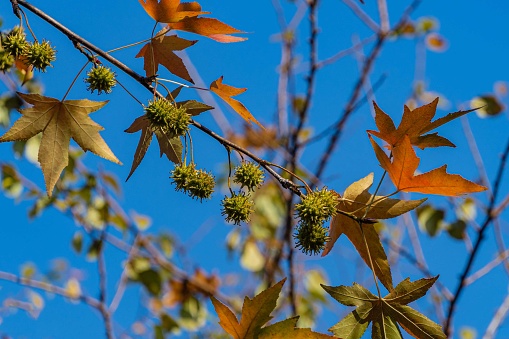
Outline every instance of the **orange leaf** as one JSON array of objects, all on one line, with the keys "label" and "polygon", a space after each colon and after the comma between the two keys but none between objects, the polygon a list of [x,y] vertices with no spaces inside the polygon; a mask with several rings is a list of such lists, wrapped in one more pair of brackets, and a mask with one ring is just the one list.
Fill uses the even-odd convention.
[{"label": "orange leaf", "polygon": [[198,40],[191,41],[177,37],[179,36],[174,35],[168,36],[162,35],[151,40],[148,44],[144,45],[135,58],[144,57],[144,69],[148,78],[157,74],[159,64],[160,64],[167,68],[173,74],[192,83],[194,83],[190,76],[184,63],[173,51],[183,50],[195,44]]},{"label": "orange leaf", "polygon": [[243,32],[228,25],[216,19],[208,18],[188,17],[178,22],[169,24],[172,29],[190,32],[208,37],[219,42],[227,43],[232,42],[237,42],[247,40],[247,38],[232,36],[228,34],[243,33]]},{"label": "orange leaf", "polygon": [[486,190],[487,188],[467,180],[458,175],[446,173],[446,165],[423,174],[418,175],[414,175],[419,164],[420,160],[416,155],[412,147],[409,136],[406,135],[398,145],[392,149],[393,160],[390,159],[379,145],[369,136],[370,140],[375,151],[376,156],[382,167],[386,170],[397,189],[406,192],[415,192],[448,196],[456,196],[464,194],[478,192]]},{"label": "orange leaf", "polygon": [[368,130],[369,133],[380,138],[388,143],[390,149],[399,145],[403,140],[406,135],[409,136],[411,144],[420,148],[445,146],[454,147],[456,146],[447,139],[436,134],[438,133],[424,134],[450,121],[475,110],[475,109],[451,113],[446,116],[432,122],[431,119],[435,116],[439,97],[432,102],[412,110],[405,105],[402,119],[398,128],[396,128],[391,117],[381,110],[374,101],[375,117],[375,123],[380,131]]},{"label": "orange leaf", "polygon": [[223,76],[214,81],[210,85],[210,90],[215,93],[223,100],[236,112],[244,119],[249,122],[253,122],[262,128],[263,127],[254,117],[247,109],[242,103],[232,98],[232,97],[243,93],[248,89],[244,88],[238,88],[227,85],[222,83],[223,77]]},{"label": "orange leaf", "polygon": [[158,22],[165,23],[177,22],[187,17],[194,17],[202,14],[206,14],[209,12],[202,12],[201,7],[197,2],[185,3],[180,4],[180,0],[162,0],[159,2],[156,0],[138,0],[147,13]]}]

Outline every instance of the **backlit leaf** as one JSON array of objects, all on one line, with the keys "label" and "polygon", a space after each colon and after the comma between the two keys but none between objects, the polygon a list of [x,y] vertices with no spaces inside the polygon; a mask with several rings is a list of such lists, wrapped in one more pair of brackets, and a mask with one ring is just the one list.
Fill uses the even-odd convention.
[{"label": "backlit leaf", "polygon": [[374,101],[375,115],[375,121],[379,131],[367,130],[370,134],[378,137],[388,143],[390,149],[397,146],[404,141],[405,136],[409,136],[411,144],[422,149],[429,147],[437,147],[444,146],[455,147],[454,144],[447,139],[436,134],[438,133],[425,134],[452,120],[475,110],[475,109],[451,113],[432,122],[431,120],[435,115],[439,98],[437,97],[434,101],[426,105],[419,107],[412,110],[405,105],[402,119],[399,126],[396,128],[390,116],[380,109]]},{"label": "backlit leaf", "polygon": [[379,145],[369,136],[377,158],[383,169],[387,171],[392,181],[398,190],[406,192],[415,192],[448,196],[457,196],[470,193],[485,191],[488,188],[476,184],[463,178],[459,175],[455,175],[446,173],[447,165],[419,175],[414,175],[420,161],[412,147],[409,136],[405,136],[399,145],[393,148],[392,153],[393,157],[392,162]]},{"label": "backlit leaf", "polygon": [[88,117],[89,114],[102,108],[107,102],[95,102],[87,99],[79,100],[60,100],[35,94],[29,94],[17,93],[21,98],[33,106],[20,110],[22,117],[0,138],[0,142],[22,140],[26,140],[42,132],[42,138],[38,157],[45,179],[47,195],[51,196],[54,187],[63,169],[68,165],[69,147],[70,139],[73,138],[83,150],[92,152],[110,161],[120,164],[120,162],[115,156],[99,134],[103,128]]},{"label": "backlit leaf", "polygon": [[179,51],[189,47],[195,44],[198,40],[191,41],[172,35],[169,36],[163,35],[161,30],[150,42],[143,46],[136,56],[136,58],[144,57],[144,68],[147,77],[152,77],[158,73],[158,66],[162,65],[175,75],[192,83],[194,83],[189,74],[186,67],[181,58],[176,55],[173,51]]},{"label": "backlit leaf", "polygon": [[134,156],[132,165],[126,181],[128,180],[137,168],[143,159],[150,145],[153,136],[155,133],[159,145],[161,158],[164,153],[169,160],[175,163],[181,163],[182,148],[183,149],[180,137],[175,137],[168,132],[165,133],[159,128],[154,129],[145,115],[143,115],[135,119],[129,128],[124,131],[131,134],[141,130],[142,132]]},{"label": "backlit leaf", "polygon": [[258,126],[263,127],[254,117],[247,109],[242,103],[232,98],[232,97],[243,93],[248,89],[244,88],[238,88],[224,84],[222,83],[223,77],[221,76],[220,78],[214,81],[210,85],[210,90],[215,93],[224,101],[247,122],[255,122]]}]

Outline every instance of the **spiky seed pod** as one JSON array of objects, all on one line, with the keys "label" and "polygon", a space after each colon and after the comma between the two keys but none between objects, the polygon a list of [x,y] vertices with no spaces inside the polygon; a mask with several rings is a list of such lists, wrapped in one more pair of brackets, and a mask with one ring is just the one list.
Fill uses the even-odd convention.
[{"label": "spiky seed pod", "polygon": [[327,229],[323,227],[319,224],[314,224],[300,223],[297,227],[294,236],[296,248],[300,249],[303,253],[315,255],[321,252],[325,248],[325,244],[329,239],[327,232]]},{"label": "spiky seed pod", "polygon": [[42,72],[45,72],[46,68],[51,65],[52,62],[56,60],[56,50],[50,45],[49,41],[43,41],[42,43],[36,42],[29,44],[24,48],[23,53],[25,57],[25,62],[30,65]]},{"label": "spiky seed pod", "polygon": [[0,71],[5,72],[10,70],[10,69],[14,64],[15,58],[1,47],[0,48]]},{"label": "spiky seed pod", "polygon": [[4,50],[15,58],[17,58],[22,55],[24,51],[28,44],[25,33],[18,27],[16,27],[9,33],[5,35],[2,35],[1,42],[2,46]]},{"label": "spiky seed pod", "polygon": [[225,218],[226,222],[232,222],[236,225],[240,225],[241,222],[248,222],[250,218],[250,214],[253,212],[254,202],[250,198],[250,197],[243,192],[238,193],[234,193],[231,197],[226,197],[221,201],[222,209],[222,214]]},{"label": "spiky seed pod", "polygon": [[338,202],[338,197],[336,193],[324,187],[320,190],[317,189],[303,197],[301,203],[295,205],[296,213],[301,222],[308,224],[317,224],[321,225],[325,221],[329,219],[336,214],[336,206]]},{"label": "spiky seed pod", "polygon": [[148,119],[149,119],[153,126],[160,127],[176,136],[183,136],[189,129],[189,124],[191,120],[191,116],[187,112],[186,108],[181,107],[179,108],[174,105],[169,101],[165,99],[158,98],[145,107],[145,112]]},{"label": "spiky seed pod", "polygon": [[193,163],[187,165],[183,163],[175,166],[175,167],[170,173],[170,178],[172,179],[172,183],[175,184],[176,191],[182,191],[186,194],[188,191],[189,183],[195,173],[195,164]]},{"label": "spiky seed pod", "polygon": [[214,177],[213,175],[202,170],[195,170],[193,175],[192,175],[187,183],[187,189],[189,194],[192,198],[196,198],[201,200],[210,198],[214,191],[215,183]]},{"label": "spiky seed pod", "polygon": [[264,178],[264,174],[260,166],[254,163],[250,162],[244,162],[235,168],[235,172],[234,176],[233,181],[241,185],[241,188],[246,187],[249,191],[253,191],[262,185]]},{"label": "spiky seed pod", "polygon": [[87,78],[84,80],[87,84],[87,89],[93,93],[96,89],[100,95],[103,91],[107,94],[111,93],[112,89],[116,84],[115,74],[110,68],[103,66],[93,67],[87,74]]}]

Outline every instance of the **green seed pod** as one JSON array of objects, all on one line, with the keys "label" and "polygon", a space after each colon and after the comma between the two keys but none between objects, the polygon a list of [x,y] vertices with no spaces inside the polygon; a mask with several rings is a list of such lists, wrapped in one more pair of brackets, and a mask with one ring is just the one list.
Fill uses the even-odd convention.
[{"label": "green seed pod", "polygon": [[183,191],[184,193],[188,192],[189,183],[195,173],[195,164],[193,163],[187,165],[183,163],[175,166],[174,170],[171,171],[170,176],[172,182],[175,186],[176,191]]},{"label": "green seed pod", "polygon": [[260,166],[251,162],[244,162],[235,168],[235,172],[234,176],[233,181],[241,185],[241,188],[246,187],[249,191],[253,191],[262,185],[264,178],[264,174]]},{"label": "green seed pod", "polygon": [[191,116],[187,112],[186,108],[182,107],[178,108],[169,101],[165,99],[158,98],[145,107],[145,112],[148,119],[149,119],[153,126],[160,127],[176,136],[183,136],[189,129],[189,124],[191,120]]},{"label": "green seed pod", "polygon": [[96,89],[100,95],[103,91],[108,94],[111,93],[113,87],[116,85],[115,74],[110,68],[102,66],[98,66],[92,68],[87,74],[87,78],[84,80],[87,84],[87,89],[93,93]]},{"label": "green seed pod", "polygon": [[201,200],[210,198],[214,191],[215,183],[214,177],[213,175],[202,170],[195,170],[194,174],[190,178],[190,179],[187,183],[187,189],[189,194],[192,198],[196,198]]},{"label": "green seed pod", "polygon": [[222,209],[222,214],[225,218],[226,222],[232,222],[236,225],[240,225],[241,222],[249,222],[250,215],[253,211],[254,202],[244,192],[238,193],[240,194],[235,193],[230,197],[226,197],[221,201]]},{"label": "green seed pod", "polygon": [[25,57],[25,62],[30,65],[42,72],[44,72],[48,66],[51,66],[51,62],[55,61],[56,57],[56,50],[52,47],[48,41],[43,41],[42,43],[36,42],[29,44],[24,48],[23,53]]},{"label": "green seed pod", "polygon": [[23,54],[25,48],[27,47],[28,43],[26,40],[26,36],[20,28],[16,27],[9,33],[5,35],[2,35],[1,44],[4,50],[15,58],[17,58]]},{"label": "green seed pod", "polygon": [[300,223],[297,227],[294,236],[296,247],[306,254],[310,254],[315,255],[321,252],[325,247],[326,242],[330,239],[327,234],[327,229],[321,226],[321,224],[314,224]]},{"label": "green seed pod", "polygon": [[303,197],[301,203],[295,205],[296,214],[301,221],[307,224],[320,224],[329,219],[336,214],[336,206],[338,202],[338,197],[336,193],[324,187],[320,190],[316,190]]},{"label": "green seed pod", "polygon": [[9,53],[2,48],[0,46],[0,71],[5,72],[10,70],[14,64],[15,58]]}]

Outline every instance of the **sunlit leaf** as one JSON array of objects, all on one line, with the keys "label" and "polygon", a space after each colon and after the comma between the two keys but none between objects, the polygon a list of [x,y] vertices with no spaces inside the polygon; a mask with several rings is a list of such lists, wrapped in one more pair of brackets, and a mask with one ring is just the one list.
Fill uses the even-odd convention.
[{"label": "sunlit leaf", "polygon": [[486,187],[476,184],[463,178],[459,175],[449,174],[446,171],[447,165],[419,175],[414,175],[421,160],[416,155],[411,145],[410,138],[406,135],[398,146],[393,148],[392,153],[392,161],[375,141],[369,136],[371,142],[378,160],[383,169],[387,171],[393,183],[397,189],[406,192],[415,192],[448,196],[457,196],[470,193],[485,191]]},{"label": "sunlit leaf", "polygon": [[89,114],[102,108],[108,102],[94,102],[86,99],[80,100],[60,100],[35,94],[29,94],[17,93],[21,98],[33,106],[20,110],[22,117],[0,138],[0,142],[22,140],[29,139],[42,131],[42,138],[38,157],[45,179],[47,195],[51,196],[54,187],[61,173],[68,163],[69,144],[72,137],[84,151],[89,150],[98,155],[113,162],[120,164],[120,162],[115,156],[99,134],[103,128],[88,117]]}]

